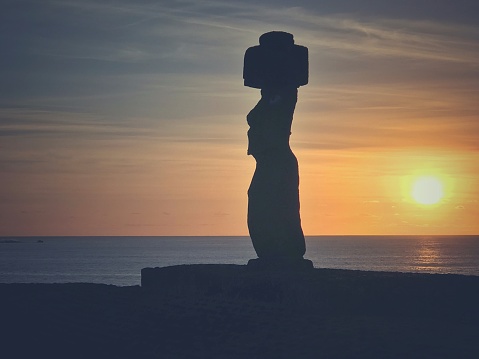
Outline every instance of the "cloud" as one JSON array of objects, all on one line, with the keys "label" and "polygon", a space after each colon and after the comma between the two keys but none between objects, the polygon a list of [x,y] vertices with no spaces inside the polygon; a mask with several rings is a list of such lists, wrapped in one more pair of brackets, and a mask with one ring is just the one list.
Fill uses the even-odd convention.
[{"label": "cloud", "polygon": [[[121,1],[117,2],[67,1],[54,1],[42,6],[37,4],[38,14],[34,16],[37,21],[42,23],[41,32],[33,31],[32,24],[26,22],[22,37],[30,36],[30,51],[38,57],[37,63],[51,72],[81,73],[89,78],[91,75],[156,73],[161,74],[182,73],[237,74],[241,77],[242,55],[247,47],[253,45],[262,32],[274,29],[283,29],[295,33],[297,40],[311,48],[313,66],[327,56],[343,57],[358,54],[362,56],[412,59],[478,64],[478,29],[471,26],[405,19],[396,19],[344,13],[319,15],[315,7],[272,6],[267,3],[241,2],[186,1],[162,3]],[[105,61],[108,65],[97,64]]]},{"label": "cloud", "polygon": [[[0,69],[0,162],[3,188],[0,196],[27,208],[45,207],[52,213],[51,228],[58,224],[58,213],[77,207],[78,228],[92,228],[84,218],[91,218],[91,203],[101,202],[109,216],[110,226],[98,223],[96,227],[104,233],[127,224],[140,224],[136,218],[125,218],[121,210],[152,214],[143,224],[155,223],[162,213],[178,213],[166,217],[178,235],[185,230],[197,233],[201,223],[215,223],[214,214],[232,213],[245,206],[245,193],[255,162],[245,154],[247,125],[244,117],[259,99],[259,91],[243,87],[242,72],[244,50],[258,43],[258,36],[267,31],[282,30],[294,33],[296,41],[310,49],[310,84],[301,89],[293,127],[292,143],[306,171],[323,177],[324,172],[354,189],[354,179],[366,177],[372,181],[383,173],[400,175],[394,163],[403,158],[395,154],[408,150],[405,162],[422,155],[417,167],[430,160],[413,146],[429,147],[436,156],[461,148],[478,149],[477,98],[479,80],[477,11],[469,11],[462,0],[454,2],[413,0],[386,2],[377,0],[320,2],[307,0],[289,1],[209,1],[193,0],[169,1],[138,0],[97,1],[50,0],[9,2],[0,15],[2,21]],[[203,212],[205,201],[212,205],[210,218],[191,219],[187,214]],[[449,162],[477,163],[476,157],[459,152]],[[228,197],[234,199],[231,207],[223,206]],[[316,183],[312,192],[301,192],[314,197],[317,192]],[[13,213],[9,205],[3,213]],[[337,194],[329,190],[326,198]]]},{"label": "cloud", "polygon": [[0,136],[11,137],[26,137],[37,136],[58,138],[59,136],[66,137],[77,137],[86,136],[89,138],[104,138],[149,135],[148,129],[138,127],[134,127],[132,123],[127,123],[116,122],[103,116],[86,113],[58,111],[45,110],[26,108],[0,108],[0,117],[2,121],[0,125]]},{"label": "cloud", "polygon": [[[22,50],[32,61],[7,74],[13,86],[0,86],[0,91],[7,96],[0,102],[5,107],[27,106],[42,122],[41,129],[25,122],[3,129],[3,135],[15,136],[52,131],[63,135],[68,131],[121,136],[131,133],[141,134],[141,127],[151,129],[155,120],[168,132],[184,130],[184,123],[203,124],[212,132],[217,124],[215,117],[232,115],[243,116],[257,94],[242,88],[241,73],[244,50],[255,43],[262,32],[274,29],[283,29],[294,33],[298,42],[308,46],[311,54],[310,85],[301,90],[300,112],[320,114],[325,119],[312,126],[317,133],[331,132],[331,136],[343,136],[343,141],[333,140],[335,148],[356,146],[375,136],[383,142],[403,138],[435,122],[434,131],[455,129],[466,137],[476,131],[474,116],[477,111],[474,94],[478,91],[479,27],[435,20],[395,16],[383,6],[345,6],[340,2],[333,6],[314,5],[299,1],[293,6],[284,2],[279,5],[249,1],[243,2],[196,1],[186,0],[166,3],[119,1],[51,1],[40,4],[34,2],[33,21],[25,22],[19,38],[28,38],[31,46]],[[48,120],[36,110],[44,106],[61,116],[66,110],[65,123],[49,130]],[[97,119],[80,125],[74,123],[85,111]],[[415,11],[421,12],[424,4],[415,4]],[[406,14],[403,8],[398,9],[397,14]],[[335,123],[326,123],[333,115]],[[190,130],[184,139],[192,138]],[[29,71],[21,71],[25,65]]]},{"label": "cloud", "polygon": [[[66,15],[61,18],[56,16],[52,19],[58,25],[67,26],[77,41],[70,43],[64,40],[63,47],[52,46],[47,46],[49,53],[83,59],[94,59],[106,61],[133,62],[174,58],[179,62],[195,59],[201,61],[201,56],[209,51],[229,48],[243,52],[250,40],[268,28],[284,28],[296,31],[299,39],[310,46],[314,53],[322,49],[360,53],[375,56],[387,56],[461,62],[477,64],[479,30],[475,27],[450,23],[381,17],[342,13],[336,14],[318,15],[314,8],[283,6],[253,3],[201,1],[186,1],[162,3],[120,1],[115,3],[82,1],[59,1],[48,4],[63,10]],[[74,15],[76,28],[67,23]],[[57,41],[62,39],[58,35],[53,37]]]}]

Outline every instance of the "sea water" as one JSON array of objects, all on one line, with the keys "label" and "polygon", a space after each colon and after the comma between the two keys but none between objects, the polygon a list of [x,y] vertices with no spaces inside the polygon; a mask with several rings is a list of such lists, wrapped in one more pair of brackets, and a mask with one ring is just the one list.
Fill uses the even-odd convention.
[{"label": "sea water", "polygon": [[[140,284],[140,270],[145,267],[156,267],[186,264],[246,264],[249,259],[256,257],[249,237],[0,237],[0,283],[55,283],[78,282],[100,283],[126,286]],[[479,276],[479,236],[310,236],[306,238],[307,250],[305,257],[312,260],[316,268],[328,268],[376,271],[413,272],[474,275]]]}]

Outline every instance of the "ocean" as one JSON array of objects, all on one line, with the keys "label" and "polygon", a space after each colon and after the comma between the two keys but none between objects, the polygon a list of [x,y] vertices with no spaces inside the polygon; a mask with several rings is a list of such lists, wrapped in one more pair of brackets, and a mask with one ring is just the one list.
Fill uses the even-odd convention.
[{"label": "ocean", "polygon": [[[143,267],[158,267],[185,264],[246,264],[248,260],[256,256],[249,237],[0,237],[0,283],[55,283],[82,282],[110,284],[124,286],[139,285],[141,277],[140,272]],[[305,257],[313,261],[315,268],[353,269],[351,270],[464,274],[479,276],[479,236],[306,236],[307,251]]]}]

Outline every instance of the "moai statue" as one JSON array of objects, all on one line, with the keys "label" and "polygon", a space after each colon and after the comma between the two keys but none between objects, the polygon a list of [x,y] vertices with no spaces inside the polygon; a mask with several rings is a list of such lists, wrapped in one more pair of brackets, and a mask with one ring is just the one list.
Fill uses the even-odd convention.
[{"label": "moai statue", "polygon": [[308,48],[294,44],[293,35],[285,32],[274,31],[263,34],[259,40],[260,45],[248,48],[245,54],[243,74],[245,86],[261,89],[261,99],[246,118],[250,128],[248,132],[248,153],[256,159],[256,168],[248,193],[248,228],[258,259],[250,260],[249,265],[258,266],[301,266],[312,267],[312,263],[304,259],[305,249],[305,242],[300,219],[299,184],[298,162],[289,145],[293,115],[297,99],[298,87],[308,83]]}]

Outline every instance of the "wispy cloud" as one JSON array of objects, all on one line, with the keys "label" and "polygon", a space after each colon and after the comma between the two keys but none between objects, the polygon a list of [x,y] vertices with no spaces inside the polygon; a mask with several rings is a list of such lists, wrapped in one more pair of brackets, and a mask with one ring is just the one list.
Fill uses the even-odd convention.
[{"label": "wispy cloud", "polygon": [[130,122],[124,123],[120,123],[107,119],[103,116],[86,113],[54,111],[16,108],[4,108],[0,110],[0,116],[2,119],[0,126],[0,136],[39,136],[56,137],[60,136],[75,137],[83,136],[103,138],[110,137],[148,135],[148,129],[136,127]]},{"label": "wispy cloud", "polygon": [[[148,1],[57,0],[13,2],[2,14],[2,23],[9,31],[0,36],[2,55],[0,59],[0,163],[3,177],[9,181],[0,194],[12,203],[19,198],[33,208],[29,198],[42,198],[54,208],[74,203],[83,208],[90,208],[83,195],[104,197],[103,209],[120,208],[109,219],[112,227],[127,223],[154,223],[157,213],[170,212],[182,226],[196,216],[201,219],[193,223],[219,223],[215,213],[235,213],[236,208],[244,208],[245,196],[238,194],[238,188],[247,188],[254,161],[245,155],[247,125],[244,118],[259,98],[259,92],[242,86],[243,55],[247,47],[257,44],[259,35],[267,31],[280,30],[293,32],[297,43],[308,46],[310,53],[310,84],[301,89],[293,127],[292,144],[304,160],[302,166],[315,175],[324,170],[317,163],[330,165],[332,182],[342,181],[343,188],[356,188],[351,179],[362,177],[369,181],[385,171],[376,164],[388,165],[390,157],[374,163],[382,154],[394,151],[411,151],[411,158],[419,149],[478,151],[479,27],[473,22],[460,22],[460,16],[449,19],[446,13],[429,12],[430,1],[401,2],[371,7],[372,1],[353,2],[275,1]],[[121,208],[132,204],[139,204],[134,212],[151,213],[148,221],[136,222],[121,213]],[[205,201],[218,204],[209,218],[198,216],[203,213]],[[311,186],[306,195],[316,199],[317,187]],[[225,198],[235,198],[231,209],[224,206]],[[374,167],[358,165],[360,159]],[[17,4],[27,4],[29,12]],[[335,187],[324,196],[330,198]],[[472,154],[467,161],[476,163]],[[352,218],[347,209],[344,218]],[[78,219],[78,229],[85,225]],[[402,11],[386,10],[391,6]]]},{"label": "wispy cloud", "polygon": [[[131,36],[126,36],[123,46],[99,59],[124,61],[143,60],[163,55],[173,50],[171,46],[186,44],[194,46],[195,42],[212,47],[233,48],[250,45],[247,41],[265,29],[283,28],[296,30],[299,38],[310,47],[313,52],[318,52],[322,49],[360,53],[375,56],[384,56],[459,62],[478,65],[479,44],[478,46],[479,29],[473,26],[404,19],[396,19],[359,17],[355,14],[339,14],[319,15],[309,9],[298,7],[272,6],[268,4],[202,1],[182,1],[163,4],[120,2],[115,3],[80,1],[62,1],[52,3],[61,8],[71,8],[82,12],[82,18],[88,23],[100,15],[106,17],[102,26],[107,25],[110,30],[122,34],[124,28],[128,28]],[[140,36],[152,40],[156,37],[157,43],[141,41]],[[132,39],[134,44],[128,44]],[[146,48],[139,48],[143,44]]]},{"label": "wispy cloud", "polygon": [[[241,85],[242,58],[245,49],[256,42],[259,34],[272,29],[283,29],[295,33],[299,42],[308,46],[311,53],[311,84],[304,90],[303,107],[310,112],[330,111],[361,114],[369,112],[373,118],[377,114],[413,119],[431,117],[447,118],[454,114],[475,112],[477,106],[471,103],[471,96],[477,89],[479,57],[479,28],[461,24],[350,14],[343,12],[322,14],[314,9],[298,6],[272,6],[268,3],[244,2],[196,1],[189,0],[163,3],[120,1],[71,1],[52,1],[34,5],[40,9],[35,16],[43,21],[42,35],[27,28],[34,40],[30,49],[39,59],[39,69],[43,69],[43,76],[30,72],[26,80],[35,91],[26,98],[24,93],[15,101],[2,101],[5,107],[28,105],[35,112],[43,105],[77,109],[101,115],[136,118],[160,116],[160,122],[173,118],[192,118],[211,115],[226,113],[229,108],[239,108],[239,97],[246,97]],[[385,127],[396,126],[387,120]],[[41,115],[37,121],[46,121]]]}]

